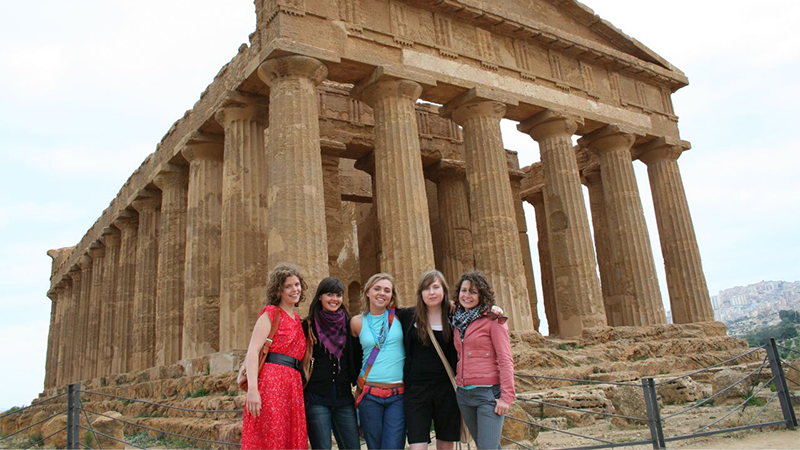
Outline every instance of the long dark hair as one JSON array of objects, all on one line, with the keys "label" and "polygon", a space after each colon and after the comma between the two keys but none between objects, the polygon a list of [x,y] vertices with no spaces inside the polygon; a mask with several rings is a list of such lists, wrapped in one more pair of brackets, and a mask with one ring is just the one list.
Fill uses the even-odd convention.
[{"label": "long dark hair", "polygon": [[477,290],[479,295],[479,307],[485,309],[495,305],[495,295],[485,276],[479,271],[475,270],[464,273],[458,282],[454,294],[454,300],[458,306],[458,308],[464,308],[460,305],[459,298],[459,293],[462,285],[465,281],[469,281],[471,286]]},{"label": "long dark hair", "polygon": [[[320,281],[315,294],[311,302],[306,320],[310,321],[315,319],[318,313],[322,310],[321,295],[328,293],[343,294],[344,292],[344,287],[342,281],[335,277],[328,277]],[[346,316],[348,311],[344,307],[344,302],[340,308],[344,309]]]},{"label": "long dark hair", "polygon": [[267,305],[279,305],[281,300],[281,290],[286,279],[292,276],[297,277],[301,285],[301,292],[298,304],[305,299],[308,286],[298,268],[291,264],[280,264],[273,269],[268,278],[267,289]]},{"label": "long dark hair", "polygon": [[437,270],[431,270],[426,272],[421,276],[416,293],[417,300],[414,318],[417,330],[417,335],[420,341],[427,346],[431,345],[430,338],[427,331],[429,327],[428,314],[428,307],[425,303],[421,293],[437,280],[441,284],[443,291],[443,296],[441,308],[442,322],[442,335],[445,342],[449,342],[452,336],[452,328],[449,319],[449,308],[447,304],[449,288],[443,274]]}]

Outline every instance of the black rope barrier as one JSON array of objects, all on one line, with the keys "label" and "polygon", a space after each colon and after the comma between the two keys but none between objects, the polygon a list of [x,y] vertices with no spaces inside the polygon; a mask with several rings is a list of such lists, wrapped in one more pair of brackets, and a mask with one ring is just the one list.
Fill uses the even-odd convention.
[{"label": "black rope barrier", "polygon": [[52,438],[53,437],[57,434],[66,431],[67,429],[68,428],[64,427],[60,429],[43,438],[40,439],[26,448],[26,450],[37,446],[41,444],[48,439]]},{"label": "black rope barrier", "polygon": [[551,403],[536,399],[521,397],[516,397],[516,399],[526,402],[530,402],[552,407],[575,411],[577,412],[597,415],[609,417],[614,417],[631,420],[647,422],[649,419],[636,417],[627,416],[604,412],[577,408]]},{"label": "black rope barrier", "polygon": [[655,384],[658,386],[671,383],[684,378],[701,373],[705,372],[711,369],[751,354],[756,352],[760,350],[764,350],[766,346],[761,346],[745,353],[728,359],[707,367],[700,369],[696,371],[673,378],[661,381]]},{"label": "black rope barrier", "polygon": [[50,401],[67,395],[67,393],[63,393],[61,394],[44,399],[37,402],[32,402],[31,405],[21,407],[12,411],[8,411],[4,413],[0,414],[0,420],[8,416],[20,413],[28,409],[38,406],[42,404]]},{"label": "black rope barrier", "polygon": [[722,421],[744,406],[748,403],[769,384],[774,380],[774,377],[771,378],[757,390],[749,396],[742,402],[736,406],[730,409],[728,413],[711,423],[696,430],[698,432],[707,429],[716,424]]},{"label": "black rope barrier", "polygon": [[151,427],[122,419],[117,418],[100,413],[95,412],[90,410],[86,410],[88,413],[106,417],[129,425],[161,433],[195,441],[228,446],[240,446],[240,444],[231,442],[211,440],[209,439],[199,438],[163,430]]},{"label": "black rope barrier", "polygon": [[529,450],[534,450],[532,447],[528,446],[510,438],[501,435],[501,438],[507,441],[512,443]]},{"label": "black rope barrier", "polygon": [[790,352],[800,355],[800,352],[791,348],[778,344],[776,344],[777,347]]},{"label": "black rope barrier", "polygon": [[665,437],[665,442],[689,439],[700,437],[704,437],[718,434],[727,433],[762,427],[780,425],[785,425],[786,421],[776,421],[774,422],[769,422],[755,425],[734,427],[725,429],[715,430],[699,433],[695,433],[684,435],[668,437]]},{"label": "black rope barrier", "polygon": [[752,424],[766,409],[777,397],[778,399],[778,393],[776,392],[765,404],[758,412],[758,413],[754,415],[748,423],[748,425],[752,425]]},{"label": "black rope barrier", "polygon": [[511,416],[507,415],[505,419],[511,419],[523,423],[530,425],[535,426],[553,431],[562,433],[577,437],[583,438],[607,444],[612,444],[612,442],[607,441],[597,438],[586,436],[580,434],[543,425],[538,423],[534,423],[521,419]]},{"label": "black rope barrier", "polygon": [[186,408],[139,399],[136,399],[90,391],[83,390],[80,394],[88,394],[129,401],[147,404],[165,408],[187,412],[200,413],[242,413],[244,409],[228,410],[205,410]]},{"label": "black rope barrier", "polygon": [[617,382],[597,380],[567,378],[538,375],[527,374],[515,372],[514,374],[516,377],[527,378],[535,378],[552,380],[573,382],[589,384],[604,384],[622,386],[627,386],[640,387],[640,385],[633,383]]},{"label": "black rope barrier", "polygon": [[731,389],[737,385],[751,377],[752,375],[761,370],[766,366],[766,362],[757,369],[751,372],[741,379],[735,382],[729,386],[713,395],[689,407],[672,414],[662,417],[662,421],[665,421],[671,418],[679,415],[694,409],[701,406],[709,401],[710,401]]},{"label": "black rope barrier", "polygon": [[640,440],[638,441],[631,441],[616,443],[586,446],[574,447],[563,448],[559,450],[590,450],[621,447],[631,446],[646,445],[654,443],[652,440]]},{"label": "black rope barrier", "polygon": [[34,423],[24,428],[18,430],[8,435],[1,437],[0,441],[3,441],[7,439],[34,427],[47,421],[48,421],[57,416],[63,414],[67,412],[67,409],[60,412],[45,418]]},{"label": "black rope barrier", "polygon": [[[100,435],[107,438],[123,444],[127,446],[129,446],[142,450],[146,450],[146,448],[144,447],[140,447],[132,443],[122,440],[119,439],[115,437],[99,431],[95,430],[92,431],[92,432]],[[86,430],[86,428],[82,426],[78,426],[81,428],[85,430]]]}]

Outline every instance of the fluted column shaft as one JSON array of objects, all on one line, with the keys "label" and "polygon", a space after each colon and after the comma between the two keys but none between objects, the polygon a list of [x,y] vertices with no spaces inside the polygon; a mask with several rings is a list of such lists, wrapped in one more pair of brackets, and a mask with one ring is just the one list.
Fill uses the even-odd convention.
[{"label": "fluted column shaft", "polygon": [[117,271],[118,283],[116,287],[116,311],[114,317],[114,333],[112,343],[113,352],[112,369],[112,374],[126,373],[132,370],[133,314],[133,301],[135,288],[136,270],[136,260],[138,236],[138,216],[127,211],[114,221],[114,225],[120,230],[120,246]]},{"label": "fluted column shaft", "polygon": [[79,258],[78,262],[81,272],[81,284],[80,293],[77,304],[77,311],[76,324],[77,328],[75,344],[76,348],[73,361],[74,362],[73,369],[75,372],[75,381],[80,381],[89,379],[89,366],[88,359],[90,358],[89,341],[89,330],[90,300],[92,280],[93,262],[92,258],[87,255],[84,255]]},{"label": "fluted column shaft", "polygon": [[648,233],[631,159],[630,150],[635,138],[632,134],[620,131],[618,127],[608,126],[581,138],[580,142],[597,155],[600,166],[610,240],[617,256],[621,271],[622,303],[623,324],[629,326],[639,326],[666,323],[666,318],[662,302]]},{"label": "fluted column shaft", "polygon": [[594,241],[601,282],[601,287],[608,326],[624,326],[622,315],[622,294],[620,290],[620,281],[622,273],[610,241],[610,231],[607,225],[607,219],[605,200],[602,181],[599,168],[584,173],[584,177],[589,194],[592,223],[594,231]]},{"label": "fluted column shaft", "polygon": [[100,323],[105,303],[102,294],[102,285],[103,283],[105,262],[105,249],[100,243],[96,242],[89,250],[89,254],[92,259],[91,283],[89,298],[86,332],[86,347],[87,357],[84,362],[86,369],[86,379],[92,379],[98,376],[97,364],[98,360],[99,350]]},{"label": "fluted column shaft", "polygon": [[606,325],[605,315],[587,214],[585,207],[576,158],[571,139],[578,126],[577,119],[549,111],[545,111],[520,124],[520,131],[529,133],[539,144],[544,178],[546,187],[548,223],[550,235],[550,247],[554,274],[560,335],[565,338],[578,336],[587,328]]},{"label": "fluted column shaft", "polygon": [[182,342],[182,358],[186,359],[199,357],[219,351],[220,303],[220,255],[223,179],[223,145],[208,143],[188,145],[182,152],[190,164],[189,170],[188,201],[186,225],[186,249],[184,315],[184,322]]},{"label": "fluted column shaft", "polygon": [[134,371],[142,370],[155,366],[155,333],[156,299],[158,275],[158,244],[160,219],[158,209],[161,202],[161,198],[153,193],[146,196],[139,197],[132,202],[132,206],[139,214],[136,256],[136,272],[133,301],[131,354],[133,366],[128,369]]},{"label": "fluted column shaft", "polygon": [[186,251],[186,227],[188,179],[186,168],[172,165],[169,170],[162,171],[154,178],[154,184],[162,191],[159,229],[157,293],[155,303],[155,366],[163,366],[173,364],[181,359],[183,316],[183,307]]},{"label": "fluted column shaft", "polygon": [[475,267],[484,273],[494,290],[498,304],[506,310],[509,317],[509,328],[513,330],[533,330],[533,321],[523,264],[507,162],[501,136],[500,122],[506,111],[505,105],[499,102],[482,101],[457,107],[451,118],[463,128],[466,169],[468,184]]},{"label": "fluted column shaft", "polygon": [[222,187],[221,254],[219,350],[246,349],[253,324],[263,303],[268,269],[266,265],[267,238],[266,229],[267,182],[264,141],[264,129],[265,113],[264,108],[248,104],[232,104],[217,112],[217,119],[225,128],[225,139]]},{"label": "fluted column shaft", "polygon": [[540,268],[543,299],[545,314],[548,324],[548,335],[559,335],[559,329],[554,277],[550,252],[549,235],[544,197],[543,193],[539,193],[531,198],[531,202],[534,206],[538,241],[537,246]]},{"label": "fluted column shaft", "polygon": [[645,153],[640,159],[647,164],[657,223],[666,272],[673,322],[677,324],[710,321],[714,320],[709,294],[703,270],[699,249],[677,160],[682,151],[680,147],[665,145]]},{"label": "fluted column shaft", "polygon": [[108,228],[103,231],[102,240],[105,246],[105,256],[103,262],[103,277],[101,285],[101,311],[98,337],[97,376],[106,376],[112,374],[114,351],[115,318],[118,310],[116,288],[119,282],[118,275],[119,257],[121,238],[119,231],[114,228]]},{"label": "fluted column shaft", "polygon": [[437,194],[439,209],[439,216],[442,238],[442,271],[445,277],[451,285],[457,282],[462,274],[474,267],[473,241],[470,220],[469,202],[465,176],[463,171],[441,171],[437,174],[438,184]]},{"label": "fluted column shaft", "polygon": [[361,94],[364,101],[373,108],[375,120],[374,133],[375,188],[373,194],[377,207],[378,220],[381,226],[380,234],[381,248],[381,270],[394,275],[396,282],[395,288],[399,295],[402,306],[413,305],[418,279],[422,273],[435,267],[425,184],[421,160],[415,103],[423,90],[418,83],[406,80],[382,79],[365,86]]},{"label": "fluted column shaft", "polygon": [[520,247],[522,254],[523,271],[525,276],[533,323],[534,330],[539,332],[540,320],[538,313],[538,301],[535,284],[530,247],[527,224],[522,201],[520,196],[521,190],[521,181],[519,178],[511,179],[511,186],[516,220],[519,236]]},{"label": "fluted column shaft", "polygon": [[67,273],[72,280],[71,299],[71,307],[68,313],[67,326],[68,331],[66,337],[68,343],[67,347],[66,358],[67,382],[72,383],[80,381],[79,365],[80,351],[80,305],[81,291],[83,286],[81,269],[76,265]]},{"label": "fluted column shaft", "polygon": [[325,219],[327,238],[327,245],[328,265],[331,275],[344,278],[345,274],[341,272],[338,262],[338,258],[344,245],[344,241],[347,234],[344,229],[341,190],[340,157],[332,155],[322,155],[322,164],[324,188]]},{"label": "fluted column shaft", "polygon": [[74,310],[72,282],[70,272],[64,279],[64,286],[60,298],[62,298],[62,306],[59,310],[59,346],[57,364],[57,378],[56,385],[61,386],[70,382],[71,371],[70,360],[70,344],[68,344],[71,334],[70,328],[73,324],[71,315]]},{"label": "fluted column shaft", "polygon": [[51,309],[50,322],[48,331],[48,335],[46,357],[44,387],[49,388],[53,387],[54,383],[55,374],[57,370],[55,366],[55,360],[54,353],[57,353],[56,348],[57,343],[58,325],[57,319],[58,313],[58,291],[54,289],[48,292],[48,296],[51,300]]},{"label": "fluted column shaft", "polygon": [[[327,67],[320,61],[313,58],[293,55],[267,60],[259,69],[260,78],[270,86],[269,115],[270,119],[269,140],[267,144],[269,186],[267,199],[268,267],[273,267],[282,262],[294,262],[302,272],[312,293],[321,279],[328,276],[328,246],[325,216],[325,201],[320,143],[318,99],[315,87],[327,77]],[[299,305],[301,313],[307,311],[309,302]]]}]

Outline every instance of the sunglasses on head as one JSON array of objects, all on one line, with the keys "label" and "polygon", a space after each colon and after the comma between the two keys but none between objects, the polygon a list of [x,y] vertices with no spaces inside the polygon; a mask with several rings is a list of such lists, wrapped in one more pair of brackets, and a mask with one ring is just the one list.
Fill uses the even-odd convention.
[{"label": "sunglasses on head", "polygon": [[490,310],[486,314],[488,319],[493,320],[497,320],[500,325],[504,324],[508,321],[508,317],[504,315],[499,315],[495,313]]}]

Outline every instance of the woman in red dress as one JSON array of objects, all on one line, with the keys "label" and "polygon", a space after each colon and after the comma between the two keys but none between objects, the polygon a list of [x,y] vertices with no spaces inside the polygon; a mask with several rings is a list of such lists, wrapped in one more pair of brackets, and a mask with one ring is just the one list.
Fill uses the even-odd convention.
[{"label": "woman in red dress", "polygon": [[[308,449],[308,444],[300,361],[305,353],[306,342],[300,317],[292,310],[303,299],[307,286],[296,267],[289,265],[280,265],[270,272],[267,289],[268,305],[261,312],[253,331],[245,360],[248,384],[244,414],[241,446],[243,450],[252,449]],[[271,324],[275,314],[280,314],[280,321],[269,350],[267,361],[258,376],[258,357],[260,350],[269,337]]]}]

